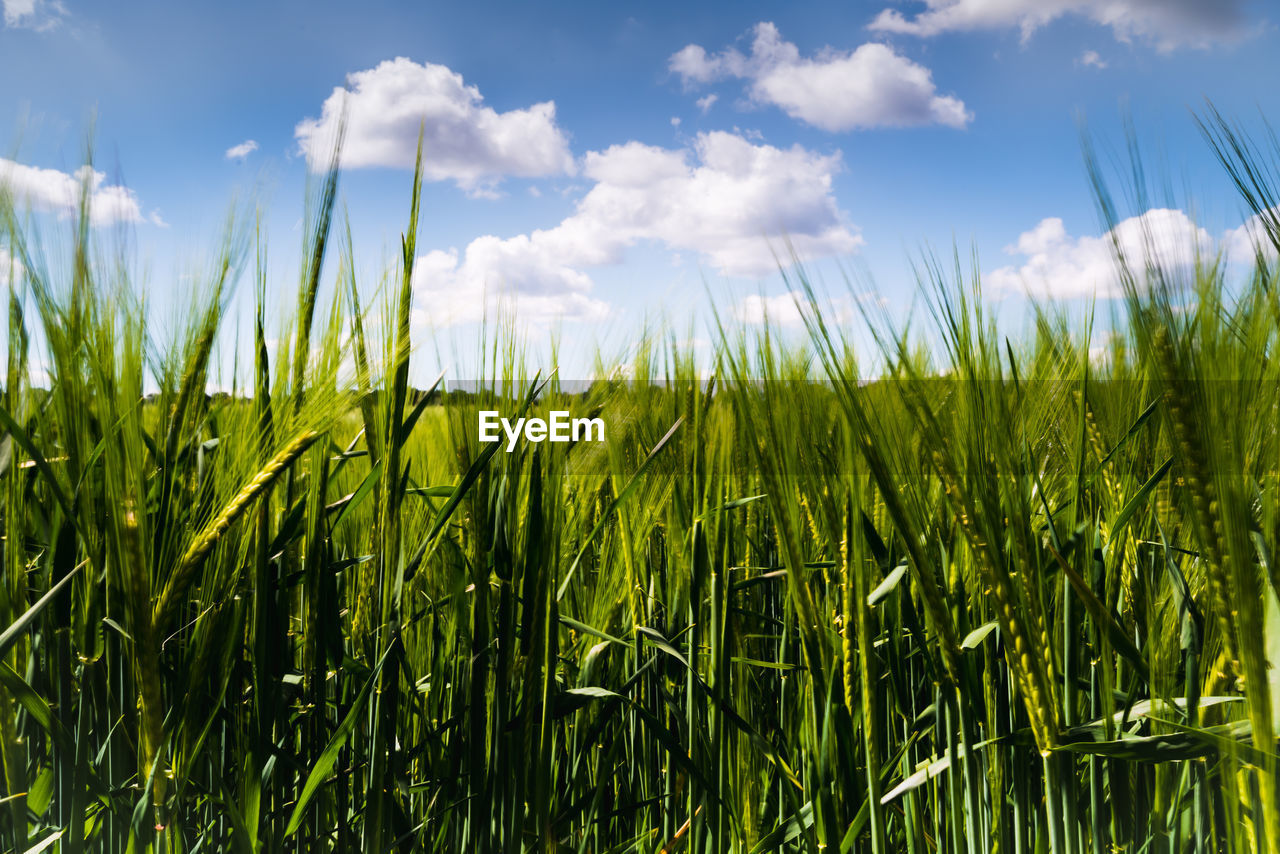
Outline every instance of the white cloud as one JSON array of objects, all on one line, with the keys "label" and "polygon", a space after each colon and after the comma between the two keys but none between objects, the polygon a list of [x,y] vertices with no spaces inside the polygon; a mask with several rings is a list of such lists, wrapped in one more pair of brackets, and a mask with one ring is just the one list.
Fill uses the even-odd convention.
[{"label": "white cloud", "polygon": [[846,295],[840,295],[825,301],[819,308],[804,295],[794,290],[773,296],[750,295],[739,301],[732,309],[733,316],[740,322],[755,325],[771,324],[783,328],[797,328],[804,325],[804,312],[820,313],[828,322],[843,325],[853,322],[859,316],[859,305],[879,307],[887,306],[888,301],[873,290]]},{"label": "white cloud", "polygon": [[[1275,240],[1271,237],[1261,215],[1253,215],[1240,226],[1225,233],[1222,241],[1223,249],[1230,261],[1240,263],[1249,263],[1254,261],[1260,253],[1267,261],[1276,261],[1278,253]],[[1280,221],[1280,207],[1271,210],[1272,222]]]},{"label": "white cloud", "polygon": [[226,150],[225,154],[225,158],[229,160],[242,160],[254,151],[258,150],[259,146],[255,140],[249,139]]},{"label": "white cloud", "polygon": [[703,47],[690,44],[669,58],[669,70],[680,75],[686,88],[730,77],[749,79],[748,93],[753,103],[775,105],[792,117],[830,132],[877,127],[902,127],[938,124],[963,128],[973,117],[957,97],[938,95],[930,70],[900,55],[887,45],[867,42],[849,53],[826,48],[813,58],[802,58],[795,44],[783,41],[775,24],[764,22],[756,24],[750,57],[731,47],[710,56]]},{"label": "white cloud", "polygon": [[45,31],[56,27],[67,14],[65,7],[59,0],[0,0],[0,4],[3,8],[3,18],[5,27],[34,29],[40,31]]},{"label": "white cloud", "polygon": [[690,149],[669,149],[630,142],[585,155],[583,175],[596,183],[577,204],[575,212],[555,227],[503,239],[490,235],[473,240],[463,253],[436,251],[421,257],[416,272],[420,304],[439,323],[476,319],[485,306],[485,290],[514,292],[524,314],[528,302],[536,314],[586,319],[602,316],[607,306],[591,297],[592,281],[581,268],[620,263],[626,248],[642,241],[655,241],[674,251],[694,251],[721,273],[734,276],[764,276],[778,269],[766,238],[785,234],[798,254],[807,259],[855,251],[863,240],[844,222],[831,193],[832,176],[840,167],[840,154],[818,155],[797,146],[787,149],[754,144],[734,134],[716,132],[697,135]]},{"label": "white cloud", "polygon": [[402,57],[347,75],[347,89],[335,88],[323,104],[320,119],[306,118],[296,126],[295,135],[312,168],[322,168],[327,164],[335,134],[345,107],[347,121],[342,166],[413,168],[420,128],[423,132],[424,174],[428,180],[453,180],[466,191],[482,195],[491,194],[502,176],[531,177],[573,173],[574,165],[565,136],[556,123],[554,102],[548,101],[500,113],[485,105],[477,87],[465,85],[461,75],[440,64],[419,64]]},{"label": "white cloud", "polygon": [[32,16],[35,12],[37,5],[36,0],[2,0],[5,26],[19,26],[23,20]]},{"label": "white cloud", "polygon": [[752,294],[742,299],[733,309],[733,315],[739,322],[755,325],[762,325],[767,322],[784,328],[796,328],[803,325],[802,305],[807,308],[812,305],[802,297],[797,305],[797,296],[792,292],[782,294],[770,296]]},{"label": "white cloud", "polygon": [[72,175],[58,170],[27,166],[0,157],[0,186],[12,194],[16,203],[28,205],[34,209],[68,215],[75,213],[86,182],[90,193],[90,220],[93,225],[107,225],[120,222],[140,222],[144,220],[136,194],[125,186],[105,184],[106,175],[84,165]]},{"label": "white cloud", "polygon": [[687,88],[695,84],[705,84],[729,77],[745,77],[750,75],[748,60],[735,49],[729,48],[716,55],[708,55],[704,47],[694,44],[689,44],[670,57],[668,64],[669,71],[678,74]]},{"label": "white cloud", "polygon": [[701,98],[700,98],[695,102],[697,107],[704,115],[708,113],[710,109],[718,99],[717,94],[710,94]]},{"label": "white cloud", "polygon": [[1110,28],[1117,39],[1127,42],[1137,38],[1153,41],[1162,51],[1181,46],[1203,47],[1240,37],[1244,0],[923,0],[925,9],[909,19],[896,9],[884,9],[868,26],[873,30],[922,36],[931,36],[950,31],[1019,28],[1025,41],[1038,29],[1061,17],[1078,16]]},{"label": "white cloud", "polygon": [[797,146],[786,149],[751,142],[726,132],[699,133],[690,150],[665,149],[631,142],[586,155],[584,173],[596,183],[579,204],[577,212],[555,230],[567,247],[575,249],[588,263],[600,263],[617,255],[623,247],[641,240],[658,240],[673,249],[695,251],[726,275],[761,276],[776,270],[776,261],[766,244],[765,236],[787,234],[798,252],[807,257],[852,252],[863,242],[843,221],[831,192],[832,177],[840,169],[840,154],[819,155]]},{"label": "white cloud", "polygon": [[1101,69],[1105,69],[1108,63],[1102,59],[1099,53],[1094,50],[1085,50],[1077,61],[1079,65]]},{"label": "white cloud", "polygon": [[984,282],[997,295],[1024,293],[1041,298],[1116,297],[1123,295],[1123,283],[1117,271],[1115,248],[1117,243],[1130,270],[1141,278],[1149,263],[1175,275],[1190,270],[1197,259],[1212,260],[1218,244],[1205,229],[1196,226],[1182,210],[1159,208],[1125,220],[1107,235],[1071,237],[1060,218],[1045,218],[1033,229],[1020,235],[1017,242],[1004,250],[1009,254],[1023,256],[1026,260],[1019,266],[1006,266],[988,273]]},{"label": "white cloud", "polygon": [[589,295],[593,284],[588,276],[556,259],[536,232],[533,236],[525,235],[504,239],[489,235],[472,240],[461,259],[456,250],[434,250],[416,259],[414,277],[419,317],[439,326],[478,321],[488,312],[492,316],[495,302],[506,298],[521,319],[541,324],[561,320],[601,320],[609,314],[608,304]]},{"label": "white cloud", "polygon": [[825,62],[804,61],[793,64],[778,65],[757,79],[752,90],[754,98],[778,105],[790,116],[829,131],[839,131],[880,126],[914,126],[934,124],[963,127],[973,118],[960,99],[937,95],[929,70],[895,53],[885,44],[867,43],[846,56],[836,56]]}]

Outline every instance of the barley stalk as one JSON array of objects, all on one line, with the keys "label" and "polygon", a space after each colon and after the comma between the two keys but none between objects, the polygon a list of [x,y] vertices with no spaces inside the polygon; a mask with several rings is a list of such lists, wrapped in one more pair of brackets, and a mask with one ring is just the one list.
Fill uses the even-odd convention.
[{"label": "barley stalk", "polygon": [[202,529],[187,549],[167,582],[154,610],[153,623],[161,634],[171,623],[181,605],[180,599],[192,583],[201,564],[225,533],[263,491],[269,486],[322,434],[315,430],[306,430],[287,443],[222,509],[213,520]]}]

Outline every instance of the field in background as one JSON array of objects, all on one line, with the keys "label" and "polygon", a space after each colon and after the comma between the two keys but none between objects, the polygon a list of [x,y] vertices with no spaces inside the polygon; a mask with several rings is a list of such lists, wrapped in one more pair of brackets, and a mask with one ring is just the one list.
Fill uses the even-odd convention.
[{"label": "field in background", "polygon": [[[1214,258],[1177,272],[1118,258],[1128,294],[1106,353],[1091,352],[1088,331],[1042,305],[1030,336],[1008,341],[986,318],[976,279],[962,268],[925,270],[933,354],[886,322],[876,325],[885,370],[868,383],[840,329],[805,301],[806,344],[784,343],[771,330],[721,326],[714,378],[675,344],[642,344],[625,374],[571,391],[525,367],[512,335],[493,334],[481,366],[504,415],[562,409],[606,420],[607,444],[521,444],[512,454],[476,440],[476,397],[409,388],[410,269],[415,253],[419,178],[394,288],[375,309],[360,305],[348,253],[329,247],[336,174],[312,199],[295,315],[272,354],[261,307],[253,337],[254,385],[233,398],[202,393],[231,277],[254,243],[233,225],[184,336],[170,348],[148,344],[144,309],[111,259],[95,255],[85,213],[65,279],[50,280],[13,207],[0,200],[4,242],[27,270],[11,289],[0,448],[4,540],[0,582],[0,848],[16,851],[643,851],[1103,852],[1280,851],[1276,761],[1280,564],[1280,293],[1269,247],[1241,284]],[[1266,216],[1278,202],[1264,158],[1224,122],[1207,131],[1252,211]],[[26,340],[38,328],[49,353],[49,389],[32,388]],[[333,305],[316,305],[324,255],[341,256]]]}]

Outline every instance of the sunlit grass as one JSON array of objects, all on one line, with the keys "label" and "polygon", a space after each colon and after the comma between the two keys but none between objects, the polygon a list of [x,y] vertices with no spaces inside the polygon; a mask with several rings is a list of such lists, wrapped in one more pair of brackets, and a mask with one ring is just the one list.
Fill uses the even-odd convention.
[{"label": "sunlit grass", "polygon": [[[308,215],[295,315],[281,325],[266,316],[263,247],[233,221],[181,335],[159,347],[122,268],[95,250],[84,209],[65,276],[50,277],[18,212],[0,197],[1,243],[27,271],[11,284],[0,446],[4,545],[0,581],[0,846],[13,851],[667,851],[1150,852],[1279,850],[1273,662],[1280,657],[1280,435],[1280,309],[1273,252],[1262,246],[1242,289],[1213,258],[1182,279],[1119,259],[1127,294],[1107,355],[1092,353],[1088,330],[1044,304],[1027,336],[1009,339],[991,320],[974,273],[923,266],[931,343],[872,317],[879,353],[859,355],[801,273],[792,277],[807,331],[800,343],[767,328],[720,325],[713,377],[678,343],[643,343],[628,370],[581,393],[529,368],[509,324],[477,346],[493,398],[410,387],[410,314],[420,175],[415,176],[401,259],[375,308],[360,305],[349,241],[330,240],[337,173],[319,182]],[[257,297],[250,385],[235,396],[203,394],[231,282],[245,268]],[[479,408],[515,415],[561,409],[606,420],[606,444],[520,444],[511,454],[476,439]],[[1260,154],[1217,118],[1210,135],[1250,206],[1270,212],[1277,197],[1246,168]],[[332,303],[319,299],[321,260],[342,242]],[[35,383],[28,341],[38,334],[50,358],[48,387]]]}]

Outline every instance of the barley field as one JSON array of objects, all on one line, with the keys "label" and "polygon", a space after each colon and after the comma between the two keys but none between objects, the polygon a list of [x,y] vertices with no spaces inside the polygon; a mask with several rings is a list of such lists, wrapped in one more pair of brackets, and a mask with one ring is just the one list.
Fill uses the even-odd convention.
[{"label": "barley field", "polygon": [[[421,186],[415,176],[400,265],[368,306],[335,209],[337,172],[314,187],[291,317],[267,317],[265,251],[245,217],[231,222],[180,336],[157,341],[130,275],[92,236],[87,208],[55,264],[13,203],[0,201],[4,244],[24,270],[11,281],[0,446],[4,558],[0,571],[0,848],[17,852],[1010,852],[1280,852],[1275,703],[1280,697],[1280,362],[1276,152],[1210,114],[1204,134],[1268,236],[1242,280],[1214,257],[1177,270],[1118,256],[1127,292],[1108,319],[1039,305],[1024,334],[999,330],[968,261],[921,263],[921,304],[909,328],[867,310],[877,352],[860,354],[798,267],[786,274],[805,293],[803,337],[713,319],[718,339],[710,372],[671,336],[638,343],[631,365],[578,385],[528,363],[511,328],[498,323],[479,344],[482,383],[471,391],[412,386],[411,283]],[[608,424],[605,443],[480,444],[475,430],[480,409],[513,416],[564,410]],[[257,322],[237,338],[251,381],[223,395],[205,393],[230,291],[240,271],[257,296]],[[36,379],[31,348],[37,334],[48,356],[47,379]],[[1118,216],[1092,158],[1101,212]]]}]

